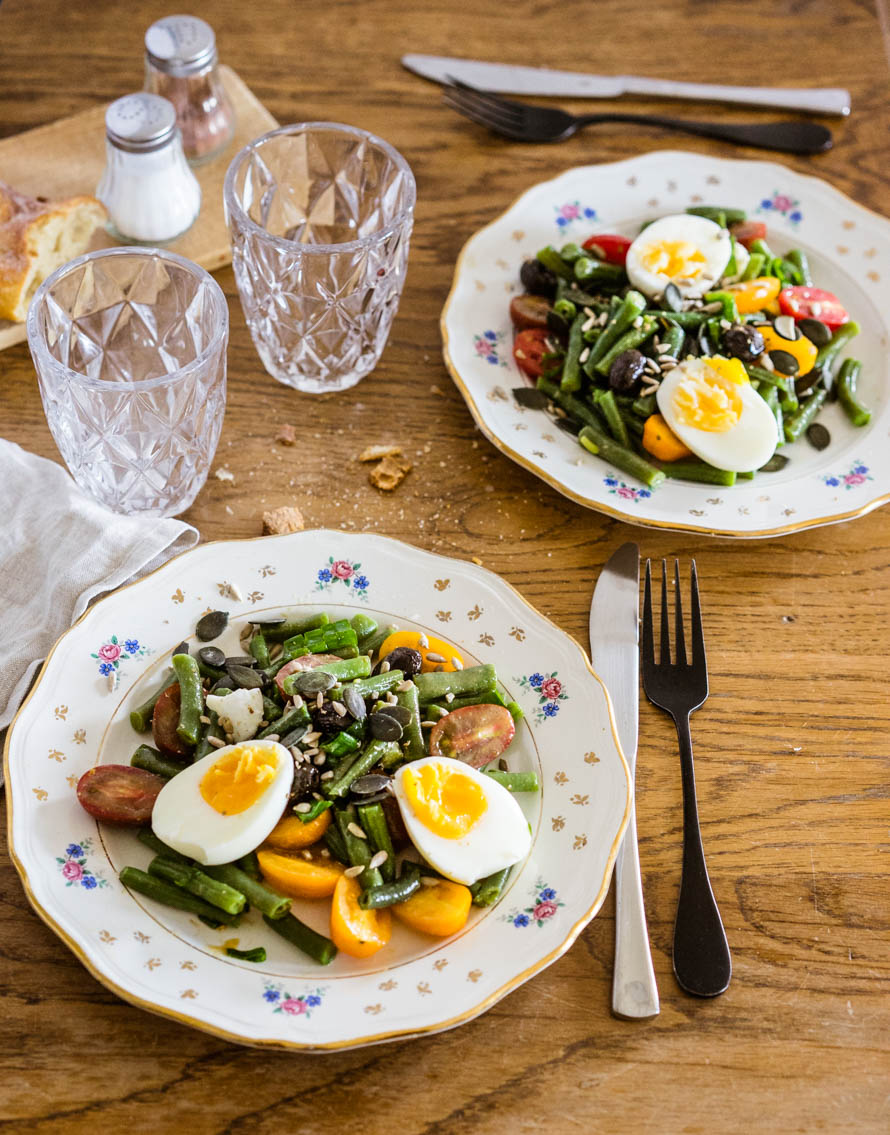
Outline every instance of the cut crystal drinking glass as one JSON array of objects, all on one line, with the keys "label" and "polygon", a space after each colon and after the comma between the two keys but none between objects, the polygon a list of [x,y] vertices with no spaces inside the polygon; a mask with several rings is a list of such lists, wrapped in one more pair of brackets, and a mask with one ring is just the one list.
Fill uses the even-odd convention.
[{"label": "cut crystal drinking glass", "polygon": [[234,272],[247,324],[266,370],[280,382],[306,392],[319,393],[348,389],[373,370],[385,346],[404,284],[416,191],[410,167],[391,146],[363,130],[332,123],[310,123],[284,127],[252,142],[236,156],[226,175],[224,198],[232,245]]},{"label": "cut crystal drinking glass", "polygon": [[42,284],[30,306],[27,321],[28,338],[49,428],[68,467],[79,486],[115,512],[170,516],[187,509],[206,480],[219,438],[225,406],[228,311],[223,291],[206,271],[178,255],[155,249],[120,248],[89,253],[64,265]]}]

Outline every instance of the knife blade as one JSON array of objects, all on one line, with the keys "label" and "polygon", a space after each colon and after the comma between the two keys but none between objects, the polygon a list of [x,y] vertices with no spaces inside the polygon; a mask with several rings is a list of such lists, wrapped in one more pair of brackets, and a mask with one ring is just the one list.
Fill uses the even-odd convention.
[{"label": "knife blade", "polygon": [[426,78],[445,85],[454,77],[489,92],[528,95],[597,98],[615,98],[623,94],[722,102],[845,116],[851,112],[850,92],[840,88],[772,88],[683,82],[626,75],[609,76],[410,53],[401,58],[404,68]]},{"label": "knife blade", "polygon": [[[593,667],[606,686],[612,701],[619,741],[628,764],[632,785],[635,780],[639,699],[639,546],[631,541],[618,548],[603,567],[596,584],[591,604],[589,626]],[[633,1019],[647,1019],[660,1012],[657,986],[650,951],[643,899],[636,828],[635,806],[632,799],[628,825],[616,862],[616,933],[612,996],[612,1011],[617,1016]]]}]

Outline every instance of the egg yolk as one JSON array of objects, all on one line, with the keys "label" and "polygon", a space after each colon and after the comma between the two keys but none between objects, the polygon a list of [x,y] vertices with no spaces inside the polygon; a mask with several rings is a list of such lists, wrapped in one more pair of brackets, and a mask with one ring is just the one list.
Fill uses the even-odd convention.
[{"label": "egg yolk", "polygon": [[702,359],[702,369],[697,373],[686,373],[678,383],[671,403],[677,418],[681,424],[707,432],[724,433],[733,428],[741,416],[743,403],[738,388],[749,383],[742,363],[736,359],[715,358]]},{"label": "egg yolk", "polygon": [[469,777],[457,771],[452,771],[437,765],[426,765],[419,769],[406,768],[403,774],[403,787],[408,802],[417,819],[431,832],[445,839],[457,839],[465,835],[478,821],[488,808],[484,789]]},{"label": "egg yolk", "polygon": [[672,279],[676,278],[694,280],[700,275],[706,264],[706,258],[694,244],[686,241],[669,241],[665,240],[653,243],[643,248],[640,254],[640,263],[644,269],[655,274],[664,274]]},{"label": "egg yolk", "polygon": [[231,751],[212,764],[200,781],[200,791],[203,798],[214,810],[223,815],[235,815],[245,811],[258,801],[278,771],[278,758],[272,749],[256,746],[235,746]]}]

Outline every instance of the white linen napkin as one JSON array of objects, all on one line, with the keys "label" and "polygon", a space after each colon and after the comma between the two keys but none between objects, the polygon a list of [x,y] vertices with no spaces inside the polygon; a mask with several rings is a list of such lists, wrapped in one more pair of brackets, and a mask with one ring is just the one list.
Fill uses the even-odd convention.
[{"label": "white linen napkin", "polygon": [[200,535],[194,527],[175,519],[114,514],[82,492],[62,465],[27,452],[7,440],[0,439],[0,731],[9,724],[30,686],[31,679],[55,640],[77,620],[94,598],[151,571],[172,556],[196,544]]}]

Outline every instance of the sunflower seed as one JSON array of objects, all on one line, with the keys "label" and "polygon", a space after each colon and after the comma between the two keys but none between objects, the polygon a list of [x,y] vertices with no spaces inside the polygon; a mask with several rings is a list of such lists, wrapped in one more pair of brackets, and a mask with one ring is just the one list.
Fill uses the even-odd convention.
[{"label": "sunflower seed", "polygon": [[272,741],[277,742],[280,740],[280,735],[276,733],[268,734],[264,740]]},{"label": "sunflower seed", "polygon": [[427,660],[428,661],[436,663],[445,663],[445,657],[441,654],[432,652],[428,652],[426,656]]},{"label": "sunflower seed", "polygon": [[425,634],[421,633],[418,639],[418,645],[423,649],[428,649],[429,645],[429,639]]},{"label": "sunflower seed", "polygon": [[421,721],[421,728],[433,728],[436,724],[436,722],[428,720]]},{"label": "sunflower seed", "polygon": [[445,696],[445,700],[450,704],[454,700],[455,696],[452,692],[448,692]]},{"label": "sunflower seed", "polygon": [[208,736],[207,740],[209,744],[216,748],[221,748],[225,746],[225,742],[221,739],[213,736]]},{"label": "sunflower seed", "polygon": [[343,873],[345,877],[354,878],[361,874],[365,869],[363,865],[359,864],[347,868]]},{"label": "sunflower seed", "polygon": [[364,830],[357,824],[353,821],[350,821],[347,826],[347,831],[356,837],[365,840],[367,836]]},{"label": "sunflower seed", "polygon": [[387,852],[384,850],[380,850],[372,857],[368,864],[369,869],[376,869],[386,863],[389,857]]},{"label": "sunflower seed", "polygon": [[325,781],[331,780],[334,776],[333,770],[329,770],[321,774],[320,780]]},{"label": "sunflower seed", "polygon": [[390,690],[386,695],[386,700],[388,704],[392,705],[397,704],[397,697]]},{"label": "sunflower seed", "polygon": [[323,694],[320,690],[317,694],[315,704],[317,709],[321,709],[324,703],[324,698]]},{"label": "sunflower seed", "polygon": [[460,671],[464,669],[463,663],[461,659],[455,656],[451,658],[451,664],[455,670]]},{"label": "sunflower seed", "polygon": [[413,683],[409,680],[405,680],[399,684],[395,689],[399,692],[407,692],[412,687]]},{"label": "sunflower seed", "polygon": [[332,855],[327,847],[321,849],[320,854],[321,858],[329,859]]},{"label": "sunflower seed", "polygon": [[323,752],[317,752],[312,755],[313,765],[320,766],[325,764],[327,759],[327,754]]},{"label": "sunflower seed", "polygon": [[199,716],[199,721],[203,724],[211,724],[211,719],[204,715]]},{"label": "sunflower seed", "polygon": [[386,673],[390,671],[391,667],[390,663],[385,660],[379,665],[379,673]]},{"label": "sunflower seed", "polygon": [[331,705],[337,715],[341,717],[345,716],[347,712],[346,706],[342,703],[340,701],[332,700]]},{"label": "sunflower seed", "polygon": [[308,813],[311,809],[311,805],[307,802],[301,802],[296,805],[293,810],[299,813]]},{"label": "sunflower seed", "polygon": [[420,881],[421,885],[425,887],[430,887],[437,886],[440,880],[438,878],[427,876],[421,876]]}]

